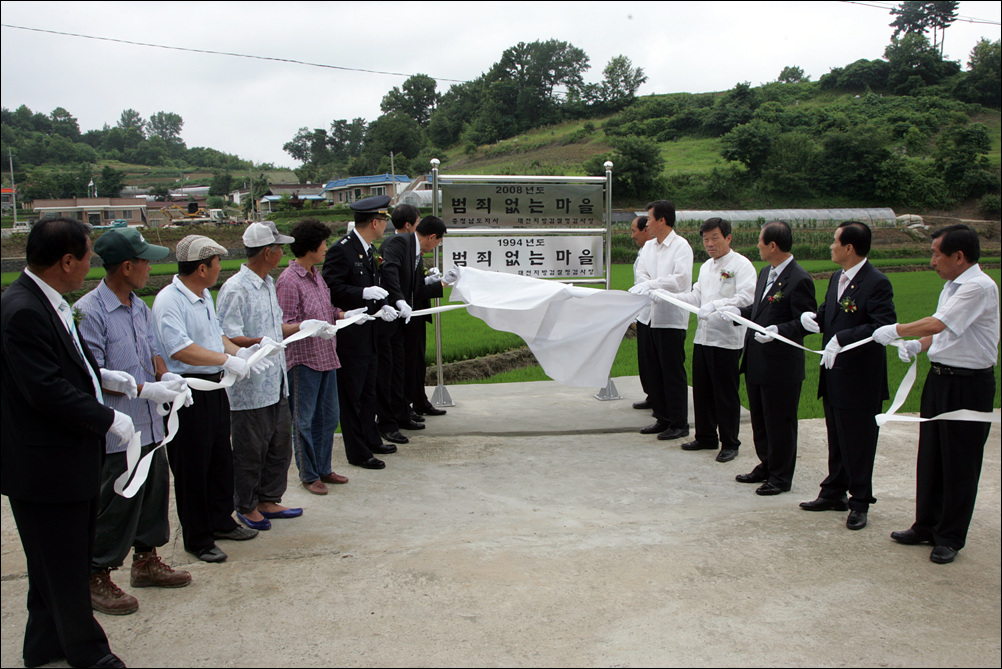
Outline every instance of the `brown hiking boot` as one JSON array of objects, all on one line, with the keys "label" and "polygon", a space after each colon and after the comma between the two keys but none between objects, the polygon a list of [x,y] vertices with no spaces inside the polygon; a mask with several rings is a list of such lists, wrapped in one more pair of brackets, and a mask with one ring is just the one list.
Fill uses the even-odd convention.
[{"label": "brown hiking boot", "polygon": [[130,581],[131,586],[136,588],[151,587],[173,588],[184,587],[191,582],[190,572],[181,570],[175,571],[161,560],[155,549],[149,552],[134,552]]},{"label": "brown hiking boot", "polygon": [[92,609],[110,615],[125,615],[133,613],[139,609],[138,600],[120,589],[110,578],[110,570],[103,570],[91,575],[90,582],[90,590]]}]

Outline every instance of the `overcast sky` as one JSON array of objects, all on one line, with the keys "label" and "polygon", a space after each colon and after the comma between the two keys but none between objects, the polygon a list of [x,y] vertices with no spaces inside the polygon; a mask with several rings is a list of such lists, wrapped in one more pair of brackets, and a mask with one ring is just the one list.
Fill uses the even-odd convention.
[{"label": "overcast sky", "polygon": [[[727,90],[743,80],[755,85],[774,80],[785,65],[799,65],[814,81],[831,69],[862,58],[880,58],[892,34],[888,3],[812,2],[462,2],[286,2],[264,3],[206,2],[2,2],[2,106],[12,110],[23,104],[44,114],[61,105],[77,118],[83,131],[115,124],[124,108],[135,108],[145,117],[162,110],[179,113],[185,121],[182,136],[189,147],[207,146],[256,161],[297,166],[281,147],[302,127],[328,127],[333,118],[378,118],[381,96],[412,74],[423,73],[437,79],[442,92],[454,81],[475,79],[519,41],[559,39],[583,49],[591,59],[587,81],[599,81],[608,59],[623,53],[649,75],[639,94]],[[1002,2],[960,2],[959,15],[995,23],[973,24],[959,20],[946,32],[946,57],[966,63],[971,48],[982,37],[999,40]],[[397,73],[392,75],[155,48],[16,29],[8,25],[153,44],[293,60],[332,66]]]}]

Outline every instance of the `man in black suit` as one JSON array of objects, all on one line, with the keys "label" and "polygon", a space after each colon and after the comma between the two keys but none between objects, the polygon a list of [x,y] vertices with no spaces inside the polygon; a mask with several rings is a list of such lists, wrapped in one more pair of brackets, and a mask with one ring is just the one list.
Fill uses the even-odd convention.
[{"label": "man in black suit", "polygon": [[[386,463],[372,455],[397,452],[396,446],[383,443],[375,422],[376,405],[377,351],[375,322],[365,322],[340,330],[337,339],[337,353],[342,366],[338,378],[338,393],[340,405],[342,430],[347,459],[350,464],[369,469],[383,469]],[[355,212],[355,228],[328,249],[323,266],[322,275],[330,290],[332,304],[344,310],[366,307],[371,315],[378,315],[385,321],[394,321],[399,313],[385,301],[388,293],[380,284],[379,265],[383,260],[376,255],[372,243],[384,233],[388,215],[387,208],[390,200],[389,196],[377,196],[353,202],[350,206]]]},{"label": "man in black suit", "polygon": [[[423,423],[414,420],[410,414],[410,406],[417,393],[416,384],[420,383],[420,394],[424,399],[424,349],[426,316],[411,321],[410,314],[415,308],[424,308],[432,297],[442,297],[442,282],[432,276],[429,282],[423,274],[422,256],[440,245],[446,229],[444,222],[438,217],[425,217],[413,230],[407,230],[406,218],[400,218],[406,224],[398,226],[398,233],[384,242],[381,248],[384,261],[381,271],[382,285],[389,292],[388,301],[399,310],[401,318],[396,321],[378,324],[385,332],[382,337],[383,343],[380,348],[380,378],[379,429],[384,438],[397,443],[406,443],[406,438],[399,434],[399,428],[413,430],[424,429]],[[404,214],[409,216],[413,207],[402,205],[393,211],[395,226],[399,209],[406,208]]]},{"label": "man in black suit", "polygon": [[[805,373],[804,351],[774,340],[771,336],[749,330],[745,340],[745,351],[740,370],[745,374],[755,449],[761,462],[750,473],[737,475],[736,480],[743,483],[763,483],[755,492],[760,495],[776,495],[790,490],[796,462],[798,424],[797,415],[801,388]],[[797,343],[803,343],[803,334],[800,319],[802,312],[816,312],[817,305],[813,281],[804,269],[796,263],[790,251],[792,247],[792,231],[784,221],[772,221],[762,228],[758,242],[759,256],[769,264],[761,271],[756,287],[754,303],[739,310],[742,316]],[[737,313],[738,307],[725,307],[717,313]]]},{"label": "man in black suit", "polygon": [[832,260],[843,268],[832,275],[824,301],[816,314],[804,313],[800,319],[807,332],[823,332],[824,356],[819,378],[818,397],[823,399],[828,437],[829,471],[816,500],[801,503],[800,508],[811,511],[850,510],[846,525],[848,529],[859,530],[866,526],[869,505],[876,501],[872,494],[872,477],[878,433],[874,418],[889,395],[885,351],[880,344],[872,342],[841,354],[841,348],[871,336],[878,327],[894,323],[896,319],[891,285],[886,276],[866,261],[871,244],[871,230],[862,222],[846,221],[837,228],[831,249]]},{"label": "man in black suit", "polygon": [[[425,357],[426,352],[427,324],[433,322],[432,316],[428,315],[412,321],[406,325],[407,331],[405,357],[406,361],[405,394],[412,407],[412,416],[444,416],[448,411],[436,407],[428,400],[425,389],[426,368]],[[445,282],[437,267],[432,266],[425,277],[423,285],[419,284],[422,272],[419,269],[413,306],[416,311],[431,308],[431,299],[442,298]],[[435,217],[424,217],[418,227],[423,226],[425,221],[434,219],[440,222],[417,231],[426,236],[426,243],[430,243],[433,236],[438,238],[435,247],[440,243],[447,230],[444,221]]]},{"label": "man in black suit", "polygon": [[28,268],[0,298],[0,403],[2,443],[0,492],[8,497],[25,553],[29,582],[27,600],[28,617],[23,646],[24,666],[34,667],[64,658],[71,666],[123,667],[122,661],[111,653],[105,633],[92,614],[89,584],[105,438],[126,441],[132,438],[133,425],[128,416],[103,405],[99,367],[76,329],[73,313],[61,294],[79,290],[90,267],[91,249],[88,226],[74,219],[56,218],[38,222],[29,234],[26,251]]}]

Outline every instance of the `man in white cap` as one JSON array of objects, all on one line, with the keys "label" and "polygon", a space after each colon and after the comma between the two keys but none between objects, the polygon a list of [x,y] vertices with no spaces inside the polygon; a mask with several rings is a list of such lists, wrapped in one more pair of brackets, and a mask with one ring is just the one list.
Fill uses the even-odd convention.
[{"label": "man in white cap", "polygon": [[292,456],[292,433],[283,338],[298,331],[301,324],[283,324],[283,310],[279,304],[274,281],[270,273],[278,267],[283,255],[282,245],[294,242],[294,238],[279,233],[273,221],[251,224],[242,235],[248,261],[224,283],[217,296],[220,317],[224,334],[241,348],[259,345],[273,347],[274,365],[255,377],[238,381],[227,389],[230,404],[234,479],[235,506],[238,518],[250,528],[263,531],[271,529],[271,519],[300,517],[302,508],[289,508],[279,504],[287,488],[288,471]]},{"label": "man in white cap", "polygon": [[[245,540],[254,538],[259,532],[239,525],[233,518],[233,464],[231,451],[229,403],[224,389],[193,391],[194,404],[178,411],[179,428],[167,449],[175,484],[175,496],[185,550],[206,562],[223,562],[228,556],[215,545],[215,539]],[[152,310],[158,349],[170,372],[211,382],[220,382],[224,372],[241,379],[270,367],[266,358],[252,365],[247,361],[259,347],[240,348],[222,333],[209,289],[216,284],[221,269],[220,258],[227,250],[206,236],[190,235],[179,240],[175,252],[178,262],[178,275],[156,296]]]}]

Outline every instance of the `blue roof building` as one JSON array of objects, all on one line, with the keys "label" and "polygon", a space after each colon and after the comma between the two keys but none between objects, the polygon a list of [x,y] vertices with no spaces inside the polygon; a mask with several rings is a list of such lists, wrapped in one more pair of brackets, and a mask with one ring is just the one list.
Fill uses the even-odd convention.
[{"label": "blue roof building", "polygon": [[386,173],[378,175],[358,176],[332,180],[325,185],[322,194],[328,201],[339,204],[346,204],[357,200],[376,195],[389,195],[394,198],[410,184],[411,180],[407,175],[393,175]]}]

